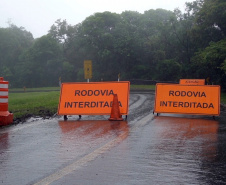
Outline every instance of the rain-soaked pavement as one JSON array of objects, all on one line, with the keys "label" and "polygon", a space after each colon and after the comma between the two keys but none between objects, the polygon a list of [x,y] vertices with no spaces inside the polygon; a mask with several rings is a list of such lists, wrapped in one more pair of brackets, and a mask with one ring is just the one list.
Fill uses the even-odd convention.
[{"label": "rain-soaked pavement", "polygon": [[0,184],[9,185],[38,184],[51,184],[58,185],[65,184],[70,185],[79,184],[88,185],[92,184],[96,185],[103,184],[161,184],[226,184],[226,115],[223,111],[220,116],[214,120],[209,116],[162,115],[158,116],[152,114],[154,103],[154,95],[151,91],[147,93],[134,93],[130,95],[130,105],[128,118],[126,121],[114,122],[108,121],[109,116],[82,116],[82,120],[78,120],[78,116],[71,116],[68,121],[63,121],[62,117],[47,120],[37,119],[31,119],[26,123],[8,127],[0,128]]}]

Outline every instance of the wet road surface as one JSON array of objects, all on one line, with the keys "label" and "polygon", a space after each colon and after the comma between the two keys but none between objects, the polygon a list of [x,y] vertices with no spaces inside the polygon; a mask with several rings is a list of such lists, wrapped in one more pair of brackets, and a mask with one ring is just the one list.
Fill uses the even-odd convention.
[{"label": "wet road surface", "polygon": [[48,120],[31,120],[26,123],[0,129],[0,184],[8,185],[29,184],[52,184],[56,185],[65,184],[71,185],[78,184],[151,184],[226,184],[226,117],[224,112],[215,121],[211,117],[176,115],[168,115],[166,114],[158,116],[152,114],[154,103],[154,94],[149,92],[144,94],[134,93],[130,95],[130,103],[128,119],[125,121],[108,121],[109,116],[83,116],[81,120],[78,120],[78,116],[70,116],[68,121],[63,121],[62,117]]}]

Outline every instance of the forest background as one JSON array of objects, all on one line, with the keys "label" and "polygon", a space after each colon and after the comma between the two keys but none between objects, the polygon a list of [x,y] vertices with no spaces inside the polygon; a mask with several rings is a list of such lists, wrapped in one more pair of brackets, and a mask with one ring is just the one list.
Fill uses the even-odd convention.
[{"label": "forest background", "polygon": [[142,14],[134,11],[125,11],[120,14],[108,12],[98,13],[89,16],[82,22],[76,25],[71,25],[65,20],[58,19],[50,28],[48,34],[34,40],[32,33],[11,23],[7,28],[0,28],[0,76],[4,77],[4,80],[10,81],[10,87],[14,88],[19,87],[37,87],[58,86],[60,78],[62,82],[80,82],[85,81],[84,76],[84,60],[92,60],[92,81],[116,81],[119,73],[121,80],[130,80],[134,79],[164,81],[177,81],[181,78],[209,79],[207,83],[221,85],[222,89],[226,89],[226,0],[197,0],[190,3],[186,3],[186,8],[184,12],[178,9],[171,11],[160,9],[155,10],[151,9],[146,11]]}]

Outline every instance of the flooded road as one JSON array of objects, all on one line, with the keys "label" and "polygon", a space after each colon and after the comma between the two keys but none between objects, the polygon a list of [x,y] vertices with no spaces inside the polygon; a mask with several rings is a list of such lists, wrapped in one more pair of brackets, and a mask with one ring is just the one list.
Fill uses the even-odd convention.
[{"label": "flooded road", "polygon": [[62,117],[45,120],[31,120],[24,124],[4,128],[0,128],[0,184],[8,185],[29,184],[52,184],[56,185],[65,184],[71,185],[78,184],[151,184],[226,184],[226,117],[224,112],[215,120],[210,117],[159,114],[161,116],[153,115],[152,113],[154,105],[154,94],[149,92],[144,94],[136,93],[130,94],[130,102],[128,119],[124,121],[108,121],[109,116],[82,116],[82,120],[78,120],[78,116],[69,116],[69,121],[63,121]]}]

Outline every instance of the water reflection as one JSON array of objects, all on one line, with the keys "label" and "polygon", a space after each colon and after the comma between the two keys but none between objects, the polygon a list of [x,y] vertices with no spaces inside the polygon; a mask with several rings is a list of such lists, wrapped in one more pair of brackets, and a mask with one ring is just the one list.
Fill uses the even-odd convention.
[{"label": "water reflection", "polygon": [[0,154],[5,151],[8,147],[8,133],[4,133],[0,134]]},{"label": "water reflection", "polygon": [[8,133],[1,133],[0,136],[0,175],[1,183],[3,183],[3,182],[2,178],[3,179],[8,176],[7,175],[6,171],[7,167],[6,168],[7,161],[9,157],[8,151],[9,145],[9,140],[8,142],[9,138]]},{"label": "water reflection", "polygon": [[[196,159],[199,155],[202,159],[209,160],[214,160],[216,156],[217,148],[217,142],[218,138],[217,136],[219,125],[218,121],[213,120],[209,119],[194,119],[174,117],[156,117],[156,122],[161,125],[161,135],[162,141],[176,142],[179,147],[178,150],[184,147],[185,150],[191,150],[187,152],[193,151],[193,154],[194,152]],[[189,148],[185,147],[189,145]]]},{"label": "water reflection", "polygon": [[162,153],[167,154],[167,157],[172,160],[174,164],[178,167],[179,171],[184,171],[196,180],[194,183],[210,184],[219,183],[225,182],[225,177],[221,174],[226,172],[225,165],[225,159],[219,162],[218,157],[219,155],[222,156],[222,154],[219,154],[219,141],[219,132],[219,122],[211,119],[195,119],[176,117],[155,117],[154,123],[157,128],[157,136],[159,141],[157,147]]},{"label": "water reflection", "polygon": [[1,133],[0,136],[0,164],[2,165],[8,157],[7,150],[8,152],[9,144],[9,134],[7,133]]},{"label": "water reflection", "polygon": [[74,133],[81,135],[79,136],[81,137],[85,135],[92,135],[94,134],[96,138],[103,137],[108,134],[120,135],[123,132],[128,132],[128,122],[126,121],[115,121],[113,122],[105,120],[82,120],[77,121],[59,121],[59,125],[63,134]]},{"label": "water reflection", "polygon": [[71,155],[76,156],[78,157],[91,152],[98,148],[102,146],[106,143],[114,139],[123,134],[124,135],[123,139],[124,139],[128,136],[129,130],[128,124],[127,121],[114,121],[114,122],[103,120],[80,120],[76,121],[59,121],[59,126],[61,130],[61,134],[60,136],[61,140],[61,144],[60,151],[62,159],[65,160],[66,158],[70,158]]}]

